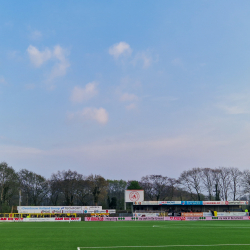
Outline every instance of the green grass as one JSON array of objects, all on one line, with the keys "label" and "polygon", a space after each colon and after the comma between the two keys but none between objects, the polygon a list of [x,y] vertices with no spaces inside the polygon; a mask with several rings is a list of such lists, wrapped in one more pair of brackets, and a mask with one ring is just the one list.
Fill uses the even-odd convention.
[{"label": "green grass", "polygon": [[[119,249],[150,249],[176,249],[250,249],[250,225],[250,221],[167,221],[143,222],[133,221],[129,222],[120,221],[116,222],[59,222],[55,223],[51,222],[34,222],[0,223],[0,250],[77,250],[77,247],[94,247],[127,246],[143,246],[145,247],[116,248]],[[249,244],[246,246],[241,245],[213,246],[217,244]],[[83,250],[92,248],[80,248]],[[156,246],[149,248],[145,246]]]}]

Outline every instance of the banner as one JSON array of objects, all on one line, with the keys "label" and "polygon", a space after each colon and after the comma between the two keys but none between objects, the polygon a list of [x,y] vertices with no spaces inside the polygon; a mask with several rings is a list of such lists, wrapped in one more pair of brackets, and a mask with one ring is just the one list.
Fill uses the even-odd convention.
[{"label": "banner", "polygon": [[176,216],[171,216],[169,217],[108,217],[103,217],[99,218],[93,217],[85,217],[85,221],[164,221],[197,221],[197,220],[201,221],[208,220],[208,221],[215,220],[250,220],[250,217],[248,216],[241,216],[215,217],[210,216],[208,217],[196,217]]},{"label": "banner", "polygon": [[[248,201],[143,201],[137,200],[139,201],[134,201],[133,205],[248,205]],[[129,191],[133,191],[131,190],[126,190]],[[135,189],[134,191],[136,191]]]},{"label": "banner", "polygon": [[203,215],[203,213],[201,212],[196,212],[192,213],[191,212],[187,213],[181,213],[181,216],[190,217],[202,217]]},{"label": "banner", "polygon": [[57,218],[53,217],[55,218],[0,218],[0,222],[19,222],[17,221],[24,222],[62,222],[81,221],[81,219],[80,217],[72,218],[64,218],[66,217],[61,218]]},{"label": "banner", "polygon": [[203,201],[181,201],[181,204],[184,205],[203,205]]},{"label": "banner", "polygon": [[[86,213],[97,213],[105,210],[102,210],[102,206],[19,206],[17,207],[18,213],[75,213],[79,214]],[[115,213],[115,210],[110,210],[109,214],[110,213]]]},{"label": "banner", "polygon": [[228,201],[228,205],[248,205],[248,201]]},{"label": "banner", "polygon": [[133,217],[158,217],[160,214],[161,213],[133,213]]},{"label": "banner", "polygon": [[180,201],[159,201],[159,205],[180,205],[183,203]]},{"label": "banner", "polygon": [[203,205],[226,205],[225,201],[203,201]]},{"label": "banner", "polygon": [[159,201],[142,201],[140,202],[134,202],[133,205],[159,205]]},{"label": "banner", "polygon": [[144,201],[144,190],[125,190],[125,202],[140,202]]},{"label": "banner", "polygon": [[217,216],[247,216],[248,214],[249,213],[243,212],[217,212]]}]

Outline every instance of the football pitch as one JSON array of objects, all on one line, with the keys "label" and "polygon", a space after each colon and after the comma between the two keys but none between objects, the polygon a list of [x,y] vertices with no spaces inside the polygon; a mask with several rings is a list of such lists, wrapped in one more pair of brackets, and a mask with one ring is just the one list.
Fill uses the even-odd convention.
[{"label": "football pitch", "polygon": [[220,249],[250,249],[250,221],[141,221],[143,222],[133,221],[126,222],[122,221],[115,222],[60,222],[56,223],[50,222],[32,222],[0,223],[0,250],[87,250],[94,249],[98,250],[107,249],[127,249],[131,250],[136,249],[159,249]]}]

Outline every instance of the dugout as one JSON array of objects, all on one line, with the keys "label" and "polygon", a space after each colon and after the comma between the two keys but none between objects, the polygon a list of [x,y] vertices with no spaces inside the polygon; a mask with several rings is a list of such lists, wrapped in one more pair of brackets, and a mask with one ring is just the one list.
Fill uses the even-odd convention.
[{"label": "dugout", "polygon": [[248,201],[143,201],[141,202],[133,202],[133,211],[143,213],[152,213],[157,212],[163,214],[177,214],[195,212],[207,212],[211,211],[224,212],[243,212],[248,206]]}]

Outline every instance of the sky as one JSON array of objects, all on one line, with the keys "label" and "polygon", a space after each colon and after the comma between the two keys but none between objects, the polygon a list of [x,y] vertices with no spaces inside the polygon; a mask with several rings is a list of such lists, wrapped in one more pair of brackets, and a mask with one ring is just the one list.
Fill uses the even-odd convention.
[{"label": "sky", "polygon": [[168,0],[111,0],[107,1],[97,0],[50,1],[46,0],[28,1],[10,0],[1,2],[0,13],[0,162],[6,162],[16,170],[27,169],[47,177],[58,171],[72,169],[84,175],[97,174],[109,179],[139,180],[142,176],[154,174],[178,178],[182,171],[197,168],[236,167],[242,170],[249,168],[250,162],[250,20],[249,16],[250,0],[195,0],[191,1],[181,0],[172,1]]}]

